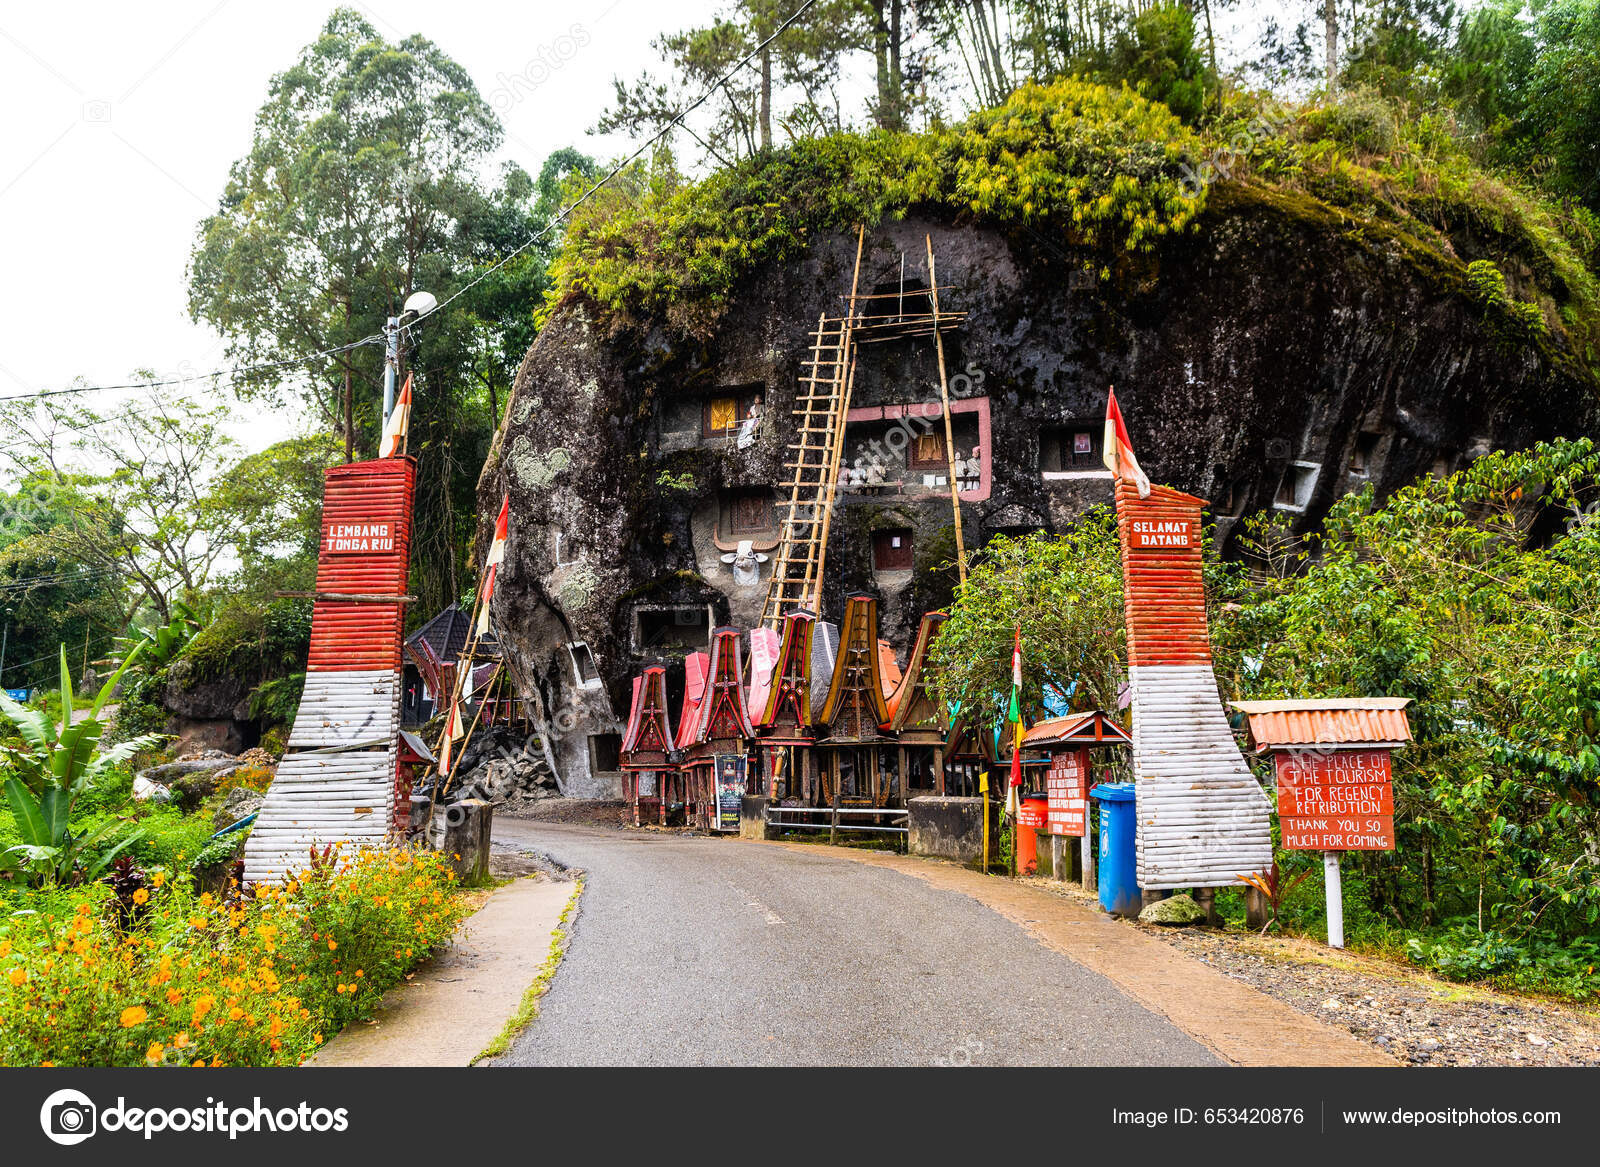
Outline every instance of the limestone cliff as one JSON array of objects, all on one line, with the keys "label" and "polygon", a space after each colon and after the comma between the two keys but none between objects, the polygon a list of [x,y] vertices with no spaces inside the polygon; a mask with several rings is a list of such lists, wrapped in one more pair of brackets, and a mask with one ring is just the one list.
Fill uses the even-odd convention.
[{"label": "limestone cliff", "polygon": [[[1241,516],[1276,509],[1299,531],[1314,527],[1335,497],[1370,483],[1381,495],[1423,474],[1448,472],[1481,452],[1595,429],[1596,381],[1559,330],[1515,342],[1468,286],[1469,239],[1440,250],[1380,221],[1256,183],[1217,184],[1197,224],[1107,277],[1088,272],[1079,246],[1042,229],[970,220],[927,207],[867,229],[862,291],[899,289],[916,295],[931,234],[945,309],[968,313],[948,351],[957,451],[968,463],[963,512],[969,548],[1000,531],[1059,529],[1112,492],[1098,455],[1106,387],[1115,384],[1141,461],[1152,479],[1211,499],[1224,554],[1234,553]],[[756,584],[738,583],[715,541],[769,540],[797,385],[819,314],[840,315],[854,257],[854,232],[821,231],[799,256],[762,265],[737,284],[710,334],[691,339],[661,318],[619,322],[579,295],[557,306],[524,362],[481,487],[480,513],[494,516],[503,490],[512,496],[511,542],[492,607],[497,632],[524,687],[541,691],[565,777],[604,769],[627,706],[629,678],[648,660],[683,655],[724,622],[748,627],[759,615],[770,562]],[[949,602],[952,543],[948,491],[902,407],[938,399],[933,344],[924,338],[862,347],[846,458],[880,470],[847,495],[829,539],[825,615],[837,619],[845,594],[865,590],[881,597],[886,634],[904,656],[921,612]],[[758,401],[761,415],[742,446],[727,411],[744,418]]]}]

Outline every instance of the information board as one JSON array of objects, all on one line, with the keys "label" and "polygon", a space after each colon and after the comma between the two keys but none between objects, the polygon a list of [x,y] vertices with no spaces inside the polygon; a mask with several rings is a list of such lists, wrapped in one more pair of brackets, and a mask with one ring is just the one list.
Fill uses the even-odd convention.
[{"label": "information board", "polygon": [[1087,829],[1087,750],[1072,750],[1053,754],[1046,777],[1047,809],[1047,830],[1049,834],[1083,837]]},{"label": "information board", "polygon": [[715,824],[718,831],[737,831],[739,827],[741,801],[746,791],[746,775],[747,759],[744,755],[730,754],[717,754],[715,758],[716,808]]},{"label": "information board", "polygon": [[1275,754],[1282,845],[1285,849],[1325,851],[1394,850],[1394,812],[1390,756],[1387,750],[1339,750],[1322,752],[1310,750]]}]

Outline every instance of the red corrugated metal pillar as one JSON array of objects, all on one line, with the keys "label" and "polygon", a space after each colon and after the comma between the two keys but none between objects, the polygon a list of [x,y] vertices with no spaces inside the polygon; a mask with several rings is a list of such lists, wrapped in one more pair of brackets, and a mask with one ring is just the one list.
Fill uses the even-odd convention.
[{"label": "red corrugated metal pillar", "polygon": [[1236,745],[1221,702],[1213,671],[1206,614],[1202,553],[1203,500],[1168,487],[1153,486],[1145,499],[1130,482],[1117,481],[1116,500],[1123,563],[1137,804],[1137,875],[1141,889],[1228,886],[1271,865],[1270,805]]},{"label": "red corrugated metal pillar", "polygon": [[394,826],[396,755],[401,679],[401,655],[416,465],[409,456],[337,466],[326,470],[317,580],[305,687],[285,755],[246,846],[246,876],[252,880],[273,879],[304,866],[312,849],[332,843],[352,846],[381,844]]}]

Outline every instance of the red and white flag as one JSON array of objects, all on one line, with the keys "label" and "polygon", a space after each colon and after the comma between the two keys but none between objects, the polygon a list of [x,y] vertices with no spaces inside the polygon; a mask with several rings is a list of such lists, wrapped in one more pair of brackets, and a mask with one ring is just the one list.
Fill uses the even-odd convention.
[{"label": "red and white flag", "polygon": [[409,373],[385,425],[380,445],[379,458],[395,457],[403,451],[408,430],[409,416],[412,400],[412,377]]},{"label": "red and white flag", "polygon": [[494,591],[498,567],[504,559],[508,536],[509,498],[508,493],[504,498],[497,520],[494,536],[485,561],[483,592],[476,631],[478,637],[488,635],[490,603]]},{"label": "red and white flag", "polygon": [[446,723],[438,749],[438,771],[441,776],[446,776],[450,773],[454,743],[463,733],[458,701],[452,696]]},{"label": "red and white flag", "polygon": [[1151,487],[1150,481],[1141,469],[1132,449],[1128,432],[1113,389],[1109,393],[1103,444],[1103,459],[1106,466],[1119,478],[1135,484],[1141,498],[1149,497]]}]

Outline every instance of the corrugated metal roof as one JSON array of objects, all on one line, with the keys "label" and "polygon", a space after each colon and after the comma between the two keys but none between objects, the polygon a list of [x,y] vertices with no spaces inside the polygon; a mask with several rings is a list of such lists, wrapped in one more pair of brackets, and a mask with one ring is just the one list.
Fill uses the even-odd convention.
[{"label": "corrugated metal roof", "polygon": [[1022,744],[1024,748],[1040,748],[1058,743],[1069,742],[1092,745],[1096,744],[1093,723],[1097,717],[1102,719],[1102,741],[1106,744],[1129,744],[1132,739],[1121,725],[1099,711],[1092,710],[1039,721],[1025,731]]},{"label": "corrugated metal roof", "polygon": [[1410,702],[1408,698],[1353,698],[1347,699],[1233,702],[1232,707],[1246,714],[1251,741],[1257,750],[1279,746],[1401,743],[1413,740],[1404,707]]}]

